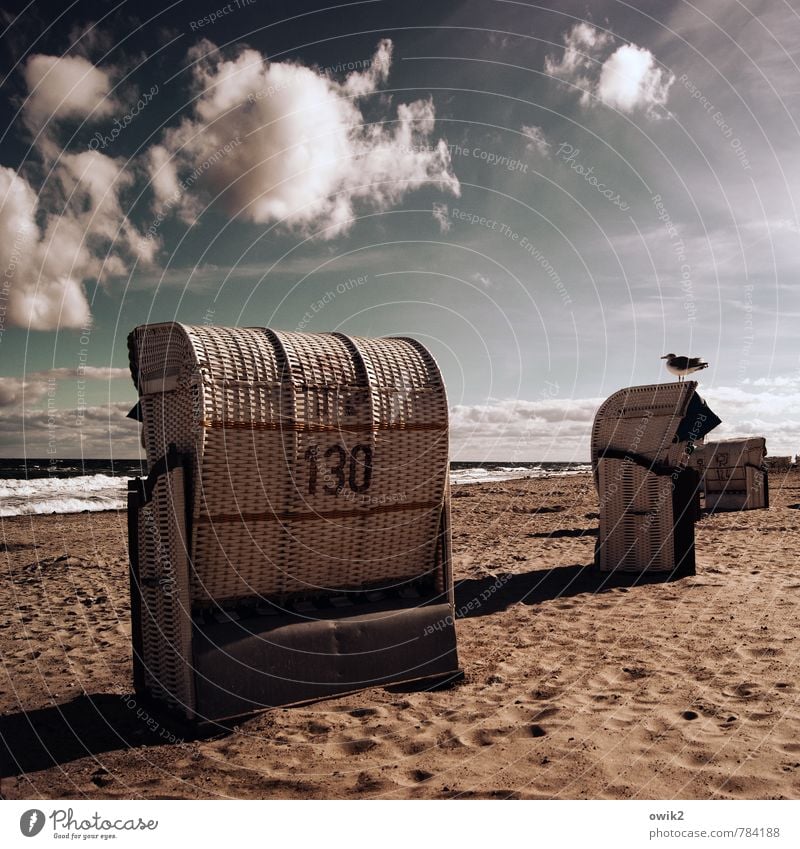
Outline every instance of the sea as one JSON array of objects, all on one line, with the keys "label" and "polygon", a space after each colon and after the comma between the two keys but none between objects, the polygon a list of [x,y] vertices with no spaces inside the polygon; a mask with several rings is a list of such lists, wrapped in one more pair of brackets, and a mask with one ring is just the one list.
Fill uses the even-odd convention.
[{"label": "sea", "polygon": [[[42,514],[60,514],[124,509],[126,504],[127,479],[147,474],[146,462],[139,460],[0,459],[0,517]],[[505,481],[519,479],[572,475],[592,470],[588,463],[562,462],[472,462],[459,461],[451,463],[451,483],[455,485]]]}]

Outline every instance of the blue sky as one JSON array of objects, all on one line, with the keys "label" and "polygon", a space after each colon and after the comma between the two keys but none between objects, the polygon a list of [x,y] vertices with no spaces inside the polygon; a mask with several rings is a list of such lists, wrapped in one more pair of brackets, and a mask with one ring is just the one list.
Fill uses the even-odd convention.
[{"label": "blue sky", "polygon": [[703,356],[712,364],[701,376],[701,392],[724,422],[719,435],[765,434],[772,454],[796,453],[800,444],[800,348],[796,341],[800,224],[797,207],[800,14],[789,3],[775,2],[706,3],[622,2],[559,3],[557,9],[521,2],[355,3],[338,6],[253,1],[236,5],[121,3],[115,6],[37,4],[4,13],[3,143],[0,164],[0,453],[6,456],[137,456],[138,431],[123,415],[136,398],[127,367],[127,333],[139,323],[168,320],[417,337],[431,348],[445,373],[451,408],[453,456],[459,459],[586,459],[591,418],[600,400],[622,386],[670,379],[659,357],[668,351]]}]

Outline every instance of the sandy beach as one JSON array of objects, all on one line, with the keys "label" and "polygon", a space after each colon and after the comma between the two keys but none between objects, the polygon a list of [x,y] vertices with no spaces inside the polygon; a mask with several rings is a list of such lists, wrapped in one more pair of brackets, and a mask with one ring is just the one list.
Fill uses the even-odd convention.
[{"label": "sandy beach", "polygon": [[698,575],[670,582],[603,581],[591,568],[597,523],[597,499],[590,474],[459,486],[454,490],[453,509],[457,608],[478,601],[456,624],[464,682],[434,693],[403,687],[373,690],[297,708],[268,712],[199,738],[163,725],[137,705],[132,695],[125,514],[105,513],[3,518],[0,602],[5,615],[0,623],[0,729],[8,747],[0,762],[3,798],[795,798],[800,797],[800,693],[797,682],[800,638],[800,472],[771,475],[771,509],[705,517],[696,526]]}]

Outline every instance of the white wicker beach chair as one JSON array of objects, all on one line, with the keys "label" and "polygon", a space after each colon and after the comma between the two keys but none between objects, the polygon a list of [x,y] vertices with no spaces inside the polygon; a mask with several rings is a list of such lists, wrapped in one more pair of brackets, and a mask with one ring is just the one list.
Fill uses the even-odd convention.
[{"label": "white wicker beach chair", "polygon": [[688,463],[694,444],[720,422],[696,393],[696,381],[629,387],[613,394],[599,408],[593,424],[591,451],[595,482],[599,498],[600,513],[596,561],[601,571],[692,573],[694,569],[694,524],[697,513],[698,473]]},{"label": "white wicker beach chair", "polygon": [[765,508],[769,507],[768,474],[766,463],[766,441],[764,437],[750,437],[711,442],[707,442],[692,455],[691,464],[697,468],[701,478],[700,486],[704,493],[706,509],[710,512],[734,511]]},{"label": "white wicker beach chair", "polygon": [[261,328],[224,328],[166,323],[139,327],[130,335],[131,370],[140,393],[139,411],[150,470],[148,480],[131,482],[129,501],[136,688],[197,720],[213,720],[387,683],[458,674],[453,612],[448,467],[448,408],[442,376],[430,354],[415,339],[355,339],[341,334],[284,333]]}]

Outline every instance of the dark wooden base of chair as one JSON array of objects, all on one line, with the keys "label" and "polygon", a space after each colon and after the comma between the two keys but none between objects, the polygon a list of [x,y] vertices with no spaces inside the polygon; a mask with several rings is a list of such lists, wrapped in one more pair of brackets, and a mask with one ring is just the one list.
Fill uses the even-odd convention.
[{"label": "dark wooden base of chair", "polygon": [[448,685],[463,675],[458,665],[452,608],[440,598],[420,599],[414,607],[397,607],[397,600],[318,610],[311,613],[282,612],[275,615],[261,615],[207,624],[193,624],[193,669],[196,722],[216,722],[264,710],[304,703],[374,687],[411,682],[432,688]]}]

